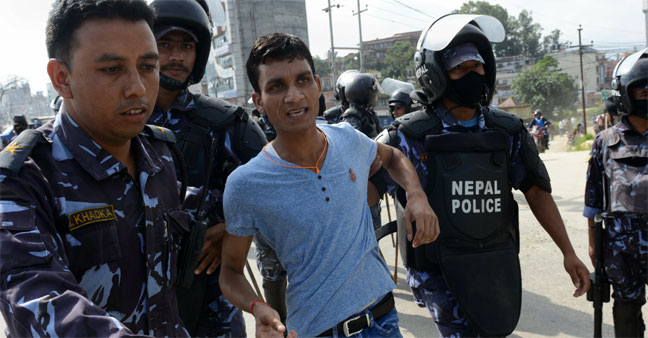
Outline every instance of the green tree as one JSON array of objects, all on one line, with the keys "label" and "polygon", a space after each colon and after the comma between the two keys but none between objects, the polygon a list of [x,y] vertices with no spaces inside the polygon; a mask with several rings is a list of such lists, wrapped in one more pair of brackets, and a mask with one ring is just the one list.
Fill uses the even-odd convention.
[{"label": "green tree", "polygon": [[383,77],[390,77],[403,80],[407,80],[408,70],[414,70],[415,66],[414,61],[414,55],[416,51],[415,47],[409,41],[397,41],[396,43],[387,49],[385,56],[385,65],[381,73]]},{"label": "green tree", "polygon": [[549,53],[555,50],[559,50],[569,46],[569,43],[565,41],[561,41],[562,33],[559,29],[554,29],[548,36],[544,36],[542,46],[543,44],[543,49],[544,53]]},{"label": "green tree", "polygon": [[541,56],[542,52],[542,47],[540,42],[542,29],[541,25],[537,23],[533,23],[532,13],[526,10],[522,10],[518,16],[517,22],[518,24],[518,32],[517,32],[521,45],[521,53],[530,56]]},{"label": "green tree", "polygon": [[453,11],[456,13],[489,15],[498,19],[504,27],[506,33],[506,37],[504,41],[500,43],[494,44],[494,51],[496,56],[510,56],[519,55],[521,52],[521,44],[517,34],[518,28],[518,24],[515,17],[509,15],[506,9],[497,4],[493,5],[485,1],[471,1],[465,2],[458,10]]},{"label": "green tree", "polygon": [[572,107],[577,100],[578,90],[575,80],[559,69],[557,60],[551,56],[547,55],[530,68],[523,71],[522,74],[513,80],[513,95],[516,99],[529,104],[533,110],[538,109],[549,115],[556,109],[563,109]]},{"label": "green tree", "polygon": [[359,62],[358,53],[350,53],[343,57],[342,58],[342,71],[356,69],[354,70],[359,70],[360,68]]},{"label": "green tree", "polygon": [[331,73],[332,69],[330,60],[326,59],[322,59],[318,56],[314,56],[313,58],[315,69],[316,74],[322,76],[324,76]]}]

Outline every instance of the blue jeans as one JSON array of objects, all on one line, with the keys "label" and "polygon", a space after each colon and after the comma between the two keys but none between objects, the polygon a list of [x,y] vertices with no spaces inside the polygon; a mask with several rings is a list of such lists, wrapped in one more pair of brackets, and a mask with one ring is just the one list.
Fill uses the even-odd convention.
[{"label": "blue jeans", "polygon": [[[364,329],[359,333],[350,337],[364,338],[377,337],[390,337],[403,338],[398,325],[398,319],[396,308],[393,309],[388,313],[376,321],[370,311],[371,306],[364,310],[352,316],[368,314],[370,319],[370,326]],[[333,328],[333,338],[341,337],[345,337],[344,332],[338,332],[337,327]]]}]

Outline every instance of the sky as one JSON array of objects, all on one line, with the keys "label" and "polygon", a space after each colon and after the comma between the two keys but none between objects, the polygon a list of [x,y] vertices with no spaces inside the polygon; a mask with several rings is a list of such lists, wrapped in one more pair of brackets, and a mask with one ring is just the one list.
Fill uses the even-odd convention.
[{"label": "sky", "polygon": [[[517,0],[491,0],[491,4],[499,4],[507,10],[509,15],[516,16],[523,10],[531,11],[534,22],[541,24],[543,36],[558,28],[563,32],[563,40],[578,44],[578,24],[582,25],[582,44],[593,44],[594,48],[613,53],[636,46],[641,49],[646,45],[645,16],[642,10],[642,0],[547,0],[539,1]],[[46,70],[47,56],[45,45],[45,27],[52,0],[0,0],[0,43],[3,47],[0,53],[0,84],[14,76],[20,76],[30,81],[32,92],[44,91],[49,80]],[[361,0],[361,16],[363,41],[389,37],[396,33],[421,30],[438,17],[459,8],[464,0]],[[330,0],[332,5],[341,5],[332,9],[334,43],[336,47],[357,47],[359,42],[358,19],[353,13],[357,11],[357,0]],[[331,45],[328,14],[322,10],[328,6],[328,0],[306,0],[310,47],[313,54],[324,58]],[[351,52],[340,50],[338,56]]]}]

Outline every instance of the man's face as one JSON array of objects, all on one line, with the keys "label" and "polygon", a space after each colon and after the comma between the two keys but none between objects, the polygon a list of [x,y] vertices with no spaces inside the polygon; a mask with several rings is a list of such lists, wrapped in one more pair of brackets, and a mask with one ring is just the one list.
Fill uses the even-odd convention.
[{"label": "man's face", "polygon": [[190,35],[181,31],[172,31],[157,40],[157,45],[160,56],[160,72],[165,75],[181,82],[185,82],[193,70],[196,56],[196,44]]},{"label": "man's face", "polygon": [[393,112],[394,118],[397,118],[401,116],[405,115],[406,111],[406,107],[401,105],[402,106],[394,106]]},{"label": "man's face", "polygon": [[447,71],[450,80],[457,80],[461,78],[470,72],[475,71],[481,75],[485,75],[485,70],[482,63],[478,61],[466,61],[448,70]]},{"label": "man's face", "polygon": [[268,59],[266,64],[261,64],[258,69],[259,73],[258,84],[262,93],[253,93],[253,99],[256,106],[259,111],[266,114],[278,133],[301,133],[315,127],[315,121],[319,108],[319,97],[321,93],[320,77],[314,76],[308,62],[304,59],[295,58],[291,61],[286,60],[280,61]]},{"label": "man's face", "polygon": [[75,32],[75,38],[77,45],[72,51],[69,68],[62,66],[61,75],[53,74],[48,65],[51,77],[62,76],[69,91],[60,94],[65,100],[65,108],[74,120],[99,144],[118,146],[127,142],[141,132],[152,111],[157,96],[159,80],[157,50],[152,32],[145,21],[132,22],[119,19],[90,19],[83,23]]},{"label": "man's face", "polygon": [[17,135],[24,131],[24,130],[28,129],[28,126],[26,124],[20,123],[14,123],[14,126],[13,124],[15,134]]},{"label": "man's face", "polygon": [[648,100],[648,86],[646,81],[644,81],[639,84],[630,88],[632,99],[637,100]]}]

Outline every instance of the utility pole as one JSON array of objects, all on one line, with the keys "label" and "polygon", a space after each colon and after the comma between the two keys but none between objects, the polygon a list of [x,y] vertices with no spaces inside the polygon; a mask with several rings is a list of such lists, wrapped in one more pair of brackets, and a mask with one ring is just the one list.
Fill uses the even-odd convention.
[{"label": "utility pole", "polygon": [[579,25],[578,31],[579,39],[579,50],[580,66],[581,88],[582,111],[582,119],[583,123],[584,133],[587,134],[587,123],[586,119],[585,100],[584,84],[583,67],[582,57],[583,53],[582,48],[583,46],[581,42],[581,34],[582,28],[580,24]]},{"label": "utility pole", "polygon": [[357,15],[358,17],[359,33],[359,41],[360,39],[359,48],[360,68],[360,72],[364,72],[363,55],[363,48],[361,22],[361,13],[367,11],[367,9],[361,10],[360,9],[360,0],[357,0],[357,12],[353,13],[353,15]]},{"label": "utility pole", "polygon": [[337,78],[336,61],[334,42],[333,34],[332,21],[332,8],[335,7],[339,8],[340,7],[339,3],[338,5],[331,6],[331,2],[332,1],[328,0],[328,7],[323,9],[323,11],[328,12],[329,20],[330,33],[331,47],[330,62],[331,60],[332,73],[333,77],[332,81],[335,82]]},{"label": "utility pole", "polygon": [[643,0],[643,8],[642,10],[645,15],[645,25],[646,43],[646,47],[648,47],[648,0]]}]

